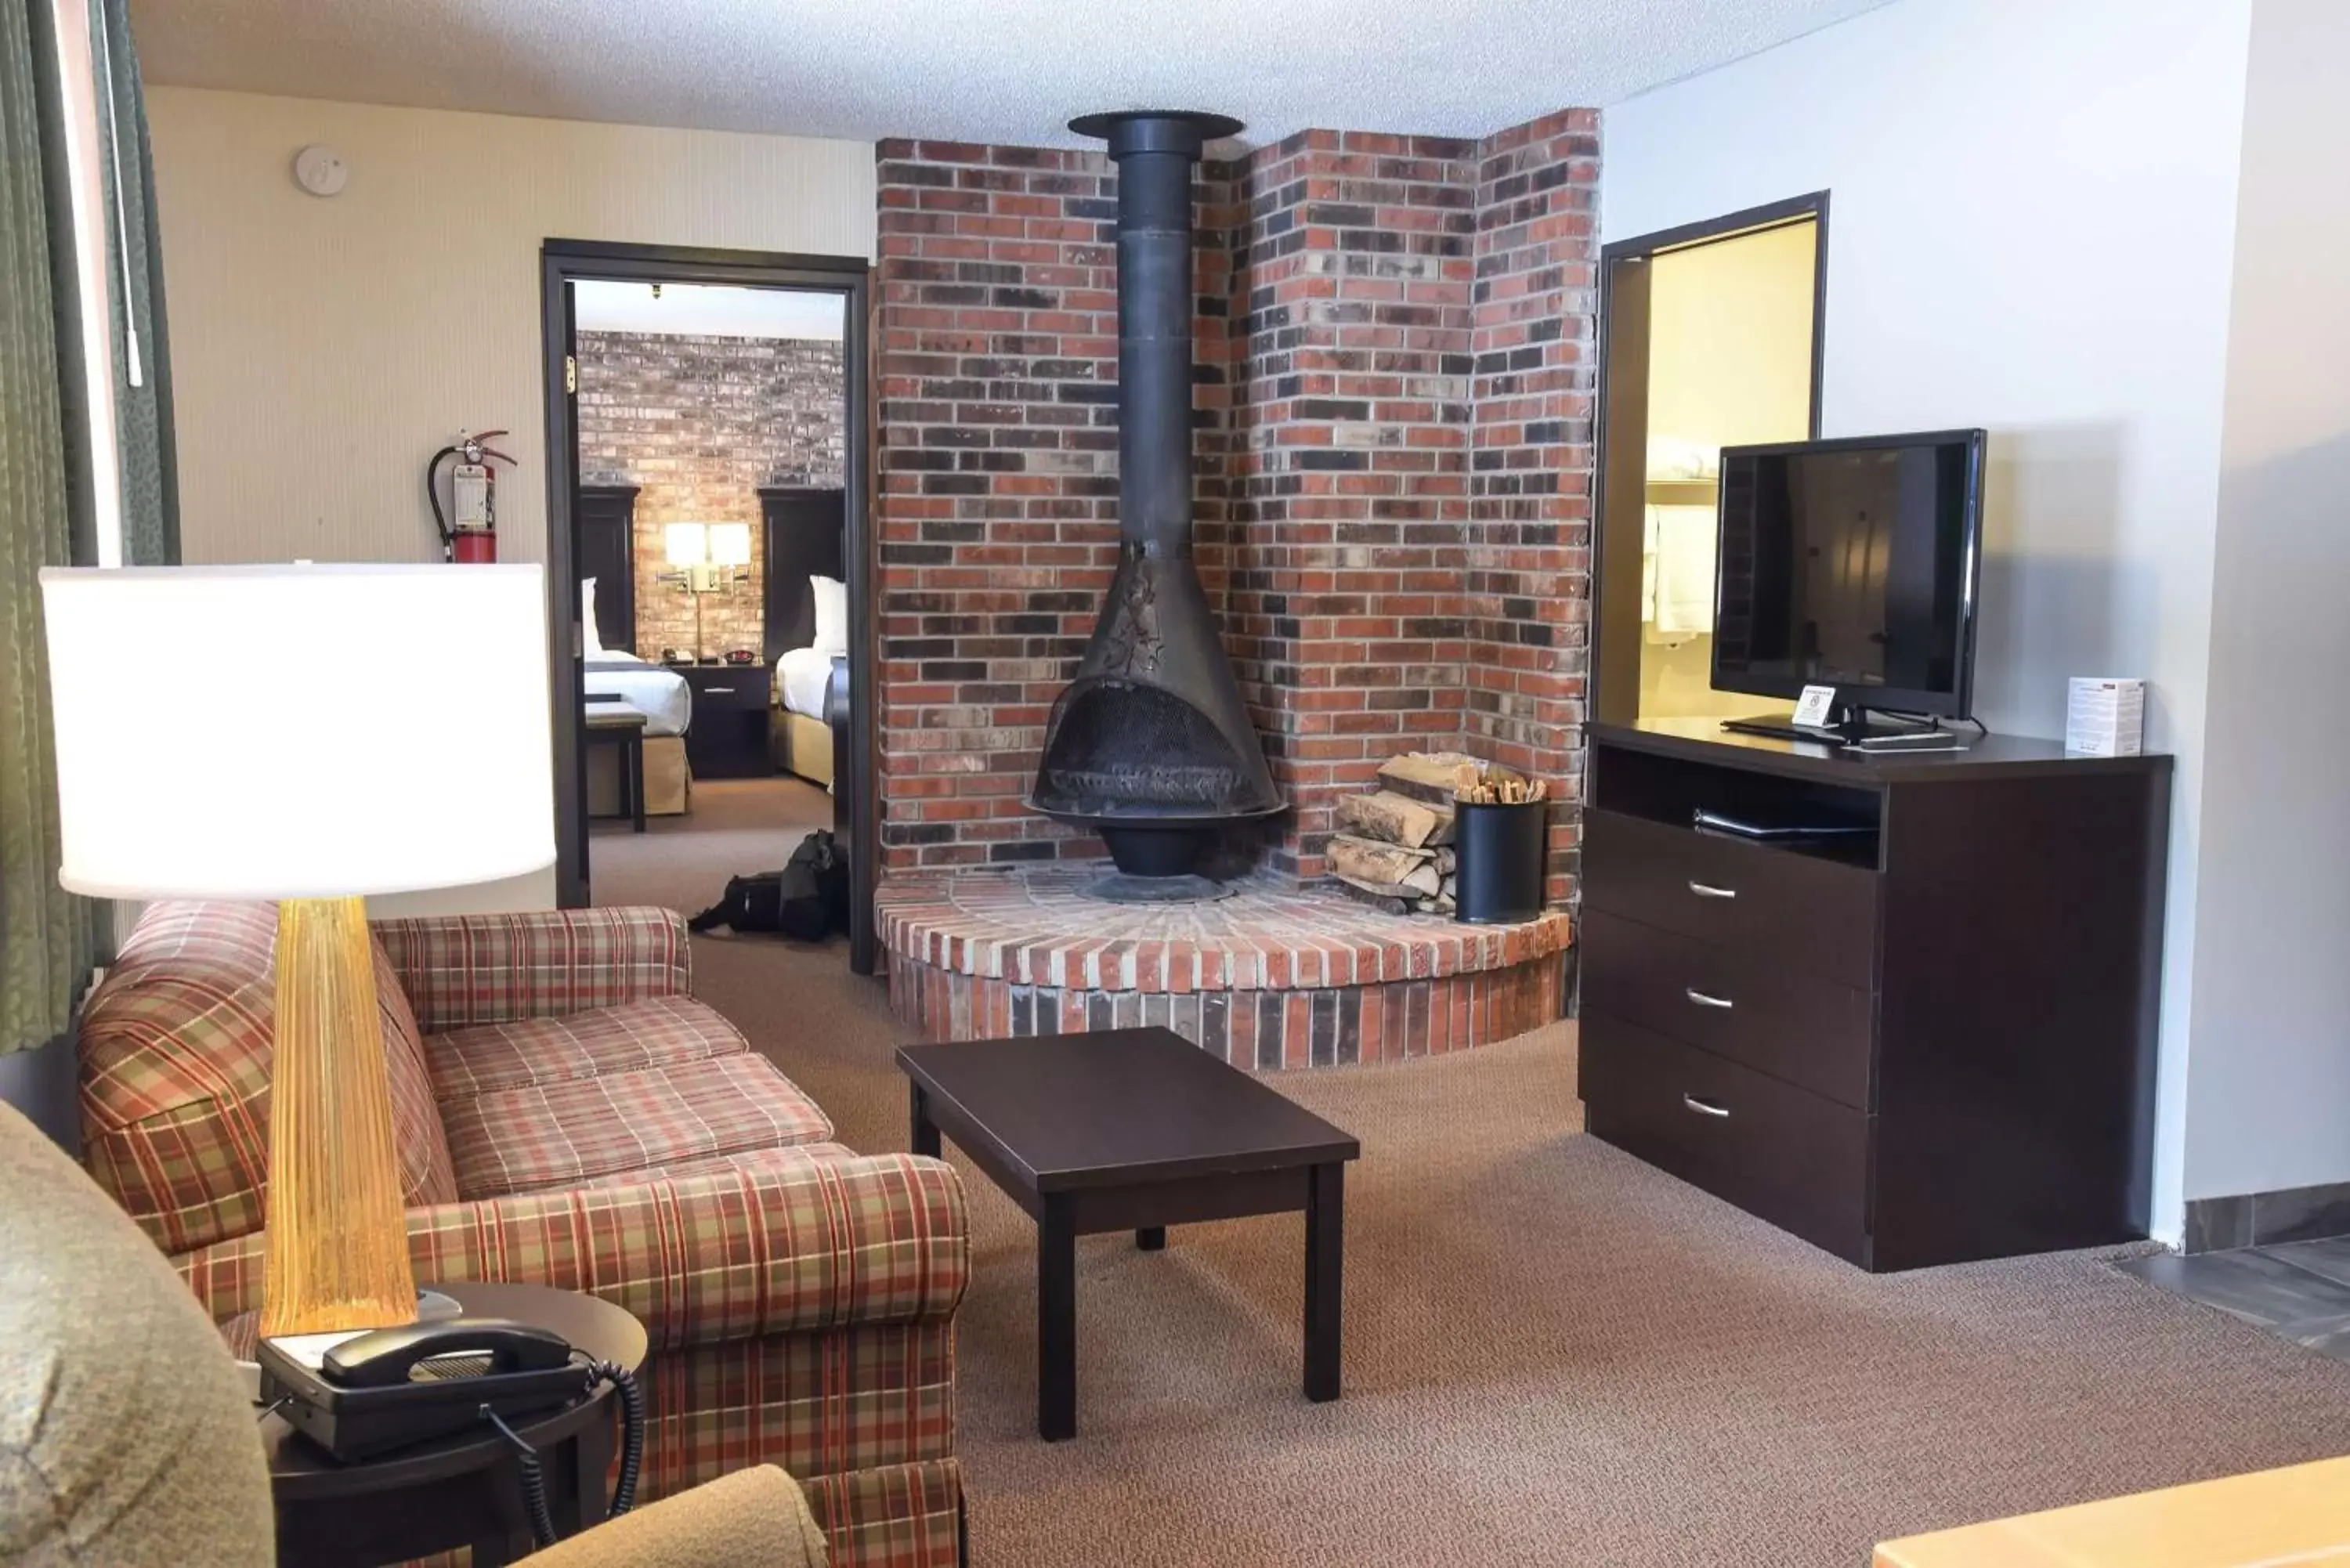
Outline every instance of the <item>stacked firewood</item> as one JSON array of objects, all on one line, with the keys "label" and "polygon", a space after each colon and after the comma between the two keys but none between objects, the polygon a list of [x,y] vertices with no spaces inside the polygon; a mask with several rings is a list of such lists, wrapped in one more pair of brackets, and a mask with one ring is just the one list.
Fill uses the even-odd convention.
[{"label": "stacked firewood", "polygon": [[1328,857],[1336,880],[1354,898],[1392,913],[1425,912],[1450,915],[1456,909],[1455,805],[1460,802],[1529,801],[1544,798],[1544,781],[1529,781],[1511,770],[1457,753],[1409,753],[1391,759],[1379,769],[1375,791],[1340,798],[1336,804],[1339,831],[1329,843]]}]

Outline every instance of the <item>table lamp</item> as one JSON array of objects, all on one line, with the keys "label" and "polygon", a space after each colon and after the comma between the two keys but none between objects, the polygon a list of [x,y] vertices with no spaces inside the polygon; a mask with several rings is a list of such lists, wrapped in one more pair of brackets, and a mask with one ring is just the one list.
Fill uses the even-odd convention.
[{"label": "table lamp", "polygon": [[542,869],[555,860],[549,690],[542,569],[536,565],[298,566],[44,570],[40,575],[49,653],[65,888],[100,898],[279,899],[262,1334],[271,1336],[395,1325],[417,1315],[364,896],[482,883]]}]

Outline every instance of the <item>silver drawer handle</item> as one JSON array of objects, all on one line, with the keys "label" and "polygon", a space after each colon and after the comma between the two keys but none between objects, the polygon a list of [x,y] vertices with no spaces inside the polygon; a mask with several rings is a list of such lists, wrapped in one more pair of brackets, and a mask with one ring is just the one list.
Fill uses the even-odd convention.
[{"label": "silver drawer handle", "polygon": [[1736,890],[1691,880],[1687,883],[1690,892],[1701,898],[1722,899],[1734,899],[1737,896]]},{"label": "silver drawer handle", "polygon": [[1681,1096],[1685,1106],[1693,1112],[1718,1118],[1727,1118],[1731,1114],[1728,1108],[1686,1093]]},{"label": "silver drawer handle", "polygon": [[736,689],[731,686],[723,687],[705,686],[702,690],[703,695],[716,695],[733,694]]},{"label": "silver drawer handle", "polygon": [[1692,1002],[1704,1007],[1724,1010],[1730,1010],[1735,1006],[1732,1000],[1710,994],[1692,988],[1685,988],[1685,995]]}]

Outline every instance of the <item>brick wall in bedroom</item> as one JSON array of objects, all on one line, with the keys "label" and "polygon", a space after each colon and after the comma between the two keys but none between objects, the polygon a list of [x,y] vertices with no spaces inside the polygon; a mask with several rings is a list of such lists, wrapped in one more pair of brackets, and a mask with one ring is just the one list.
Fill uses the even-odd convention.
[{"label": "brick wall in bedroom", "polygon": [[577,334],[579,448],[582,482],[639,485],[633,534],[639,655],[656,659],[663,648],[693,648],[697,623],[694,598],[669,581],[663,529],[670,521],[750,524],[754,559],[743,581],[701,597],[702,633],[709,653],[764,646],[764,533],[757,488],[763,485],[839,485],[845,467],[845,384],[841,345],[837,341],[583,330]]},{"label": "brick wall in bedroom", "polygon": [[[1359,786],[1386,755],[1412,745],[1462,746],[1574,784],[1579,742],[1588,477],[1596,115],[1571,111],[1479,142],[1316,131],[1201,171],[1195,185],[1195,498],[1201,572],[1274,769],[1295,805],[1265,833],[1267,863],[1292,875],[1319,875],[1335,795]],[[877,341],[883,838],[886,867],[999,864],[1099,852],[1099,846],[1023,808],[1051,702],[1074,670],[1114,561],[1116,525],[1115,171],[1097,152],[894,141],[881,144]],[[1561,830],[1557,890],[1571,873],[1571,829]]]}]

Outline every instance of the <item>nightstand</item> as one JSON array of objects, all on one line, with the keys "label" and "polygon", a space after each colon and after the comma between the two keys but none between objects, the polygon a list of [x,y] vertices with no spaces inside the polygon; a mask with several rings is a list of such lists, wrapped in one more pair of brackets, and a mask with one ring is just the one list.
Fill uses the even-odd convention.
[{"label": "nightstand", "polygon": [[688,763],[696,778],[770,776],[775,771],[769,745],[771,670],[765,664],[673,666],[687,681],[692,699],[691,721],[685,738]]}]

